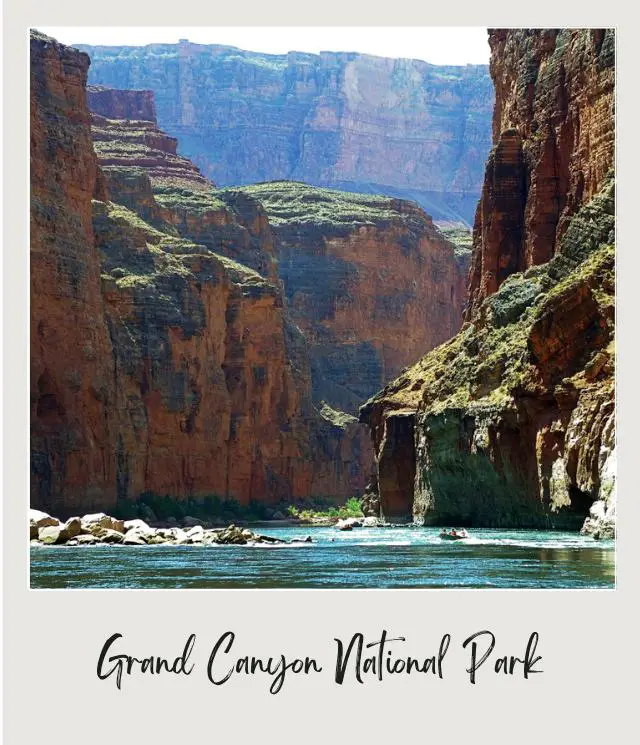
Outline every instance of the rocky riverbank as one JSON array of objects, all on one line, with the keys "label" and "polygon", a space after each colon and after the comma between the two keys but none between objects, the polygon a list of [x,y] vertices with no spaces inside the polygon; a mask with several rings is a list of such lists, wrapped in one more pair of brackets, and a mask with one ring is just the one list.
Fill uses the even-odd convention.
[{"label": "rocky riverbank", "polygon": [[29,516],[29,536],[31,544],[42,545],[62,545],[69,546],[106,544],[119,545],[210,545],[303,544],[313,542],[310,536],[285,540],[257,533],[245,527],[232,524],[222,528],[208,528],[193,518],[185,518],[182,526],[152,527],[141,519],[121,520],[103,513],[88,514],[81,517],[72,517],[64,522],[41,511],[31,509]]}]

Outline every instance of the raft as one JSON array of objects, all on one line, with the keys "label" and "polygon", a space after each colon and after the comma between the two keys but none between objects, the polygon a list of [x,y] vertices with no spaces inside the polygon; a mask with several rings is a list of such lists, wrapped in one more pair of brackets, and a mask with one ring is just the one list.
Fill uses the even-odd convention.
[{"label": "raft", "polygon": [[456,535],[455,536],[445,532],[441,532],[439,536],[441,540],[449,540],[453,541],[460,540],[464,540],[468,538],[470,536],[466,536]]}]

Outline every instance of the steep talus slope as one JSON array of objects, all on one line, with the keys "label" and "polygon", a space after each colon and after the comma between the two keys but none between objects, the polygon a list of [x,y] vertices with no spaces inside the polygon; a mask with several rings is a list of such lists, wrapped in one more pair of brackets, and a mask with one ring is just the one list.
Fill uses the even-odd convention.
[{"label": "steep talus slope", "polygon": [[[336,422],[312,409],[305,341],[285,316],[280,288],[272,282],[268,224],[259,206],[244,195],[230,195],[226,202],[217,200],[211,187],[193,165],[175,154],[175,141],[158,131],[153,122],[119,121],[95,115],[93,123],[100,168],[92,144],[86,89],[87,56],[34,32],[31,43],[32,63],[32,504],[62,515],[92,508],[108,509],[121,499],[137,499],[144,491],[176,497],[231,496],[244,503],[254,498],[264,502],[315,495],[345,498],[365,486],[368,442],[361,443],[362,426],[353,421]],[[140,102],[110,96],[123,109],[102,109],[104,113],[139,111]],[[263,274],[230,258],[236,252],[255,258]],[[208,236],[220,253],[190,238],[197,233]]]},{"label": "steep talus slope", "polygon": [[268,214],[291,316],[308,339],[315,400],[355,414],[360,404],[422,353],[454,335],[459,330],[466,293],[466,263],[458,263],[454,248],[434,226],[430,218],[414,203],[382,197],[353,194],[290,182],[272,182],[246,187],[242,190],[260,201]]},{"label": "steep talus slope", "polygon": [[486,65],[453,67],[431,65],[417,60],[392,59],[349,53],[266,55],[218,45],[201,45],[183,41],[178,44],[155,44],[142,47],[81,47],[91,55],[90,81],[115,88],[141,88],[155,91],[159,126],[180,139],[181,151],[199,165],[205,175],[220,185],[240,185],[270,180],[287,179],[359,192],[380,193],[416,201],[435,219],[472,222],[487,152],[490,148],[491,84]]},{"label": "steep talus slope", "polygon": [[580,527],[591,510],[587,528],[608,534],[615,516],[614,265],[613,94],[613,31],[569,31],[491,30],[492,74],[497,88],[493,150],[489,158],[474,233],[471,298],[466,324],[455,338],[434,350],[362,408],[360,418],[371,426],[377,462],[378,482],[383,511],[393,516],[412,516],[417,522],[501,526]]}]

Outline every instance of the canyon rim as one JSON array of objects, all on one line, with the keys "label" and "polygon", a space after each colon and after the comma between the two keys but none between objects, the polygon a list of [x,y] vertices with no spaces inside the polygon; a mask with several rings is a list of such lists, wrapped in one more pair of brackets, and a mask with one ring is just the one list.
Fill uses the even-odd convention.
[{"label": "canyon rim", "polygon": [[[487,566],[498,561],[498,586],[609,586],[612,582],[616,511],[615,383],[615,35],[612,29],[481,29],[488,42],[488,64],[440,65],[345,51],[272,54],[186,40],[140,46],[67,44],[33,28],[30,35],[31,153],[31,452],[30,534],[34,586],[234,586],[496,586]],[[288,576],[282,551],[253,552],[248,574],[235,578],[232,554],[288,546],[297,574]],[[180,578],[171,582],[154,563],[161,544]],[[121,559],[128,567],[116,584],[106,585],[102,572]],[[164,584],[137,585],[137,567]],[[452,544],[440,529],[467,527]],[[223,574],[206,580],[202,566],[211,563]],[[535,569],[524,580],[518,562],[526,558]]]}]

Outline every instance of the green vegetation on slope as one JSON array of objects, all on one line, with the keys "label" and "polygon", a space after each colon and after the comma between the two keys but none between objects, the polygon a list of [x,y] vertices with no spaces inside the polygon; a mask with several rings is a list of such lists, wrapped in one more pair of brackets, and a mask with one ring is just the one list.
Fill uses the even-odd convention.
[{"label": "green vegetation on slope", "polygon": [[404,215],[398,210],[396,200],[383,196],[354,193],[325,188],[314,187],[300,182],[286,181],[278,181],[257,184],[241,188],[262,203],[268,214],[270,222],[275,226],[308,224],[334,226],[348,226],[374,224],[402,219]]},{"label": "green vegetation on slope", "polygon": [[532,328],[547,314],[553,314],[562,298],[569,296],[581,285],[588,286],[603,318],[613,313],[615,281],[614,216],[614,182],[612,178],[605,183],[601,192],[575,215],[560,243],[559,250],[550,262],[508,277],[495,294],[486,299],[472,324],[468,324],[454,338],[430,352],[369,402],[383,400],[395,408],[415,408],[422,402],[425,412],[438,415],[450,409],[489,414],[510,405],[513,390],[535,394],[540,393],[542,383],[532,357],[530,342]]},{"label": "green vegetation on slope", "polygon": [[162,206],[168,209],[188,213],[193,215],[200,216],[207,212],[217,212],[226,210],[226,204],[217,197],[213,189],[199,189],[185,179],[173,178],[151,178],[155,200]]},{"label": "green vegetation on slope", "polygon": [[469,261],[471,256],[473,241],[473,235],[471,230],[463,223],[442,223],[438,222],[437,226],[440,231],[454,246],[454,252],[457,259]]}]

